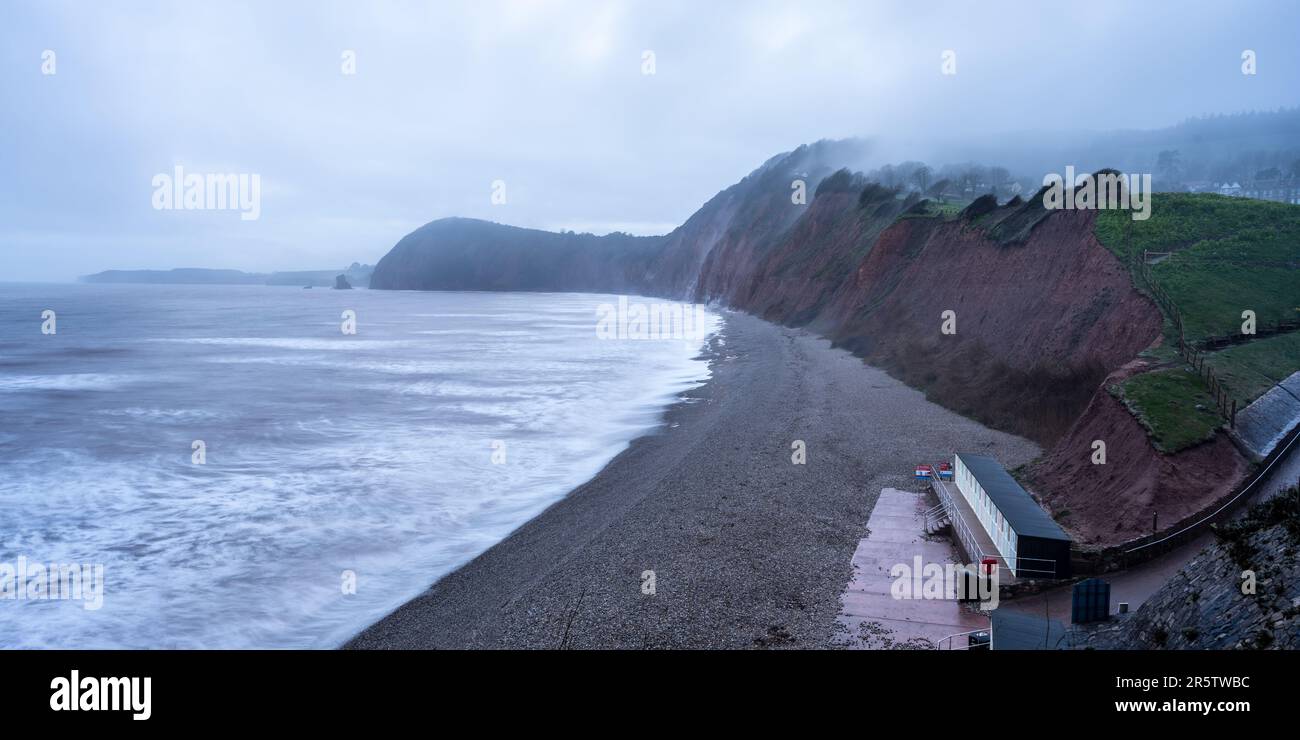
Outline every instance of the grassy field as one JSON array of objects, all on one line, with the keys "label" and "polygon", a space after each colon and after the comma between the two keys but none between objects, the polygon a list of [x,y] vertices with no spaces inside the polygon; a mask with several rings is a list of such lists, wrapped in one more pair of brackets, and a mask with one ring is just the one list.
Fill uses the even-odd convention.
[{"label": "grassy field", "polygon": [[[1240,333],[1243,310],[1255,311],[1257,327],[1300,316],[1300,206],[1204,194],[1155,193],[1150,220],[1133,222],[1129,211],[1104,211],[1098,214],[1094,230],[1100,242],[1128,264],[1145,251],[1173,253],[1151,266],[1153,280],[1169,294],[1182,317],[1186,339],[1194,343],[1209,337]],[[1131,377],[1114,391],[1149,431],[1157,448],[1172,453],[1210,437],[1222,421],[1203,381],[1184,366]],[[1300,367],[1300,334],[1292,333],[1258,339],[1208,355],[1206,360],[1241,408]],[[1148,355],[1162,361],[1178,361],[1176,331],[1166,315],[1164,346]]]},{"label": "grassy field", "polygon": [[[1168,293],[1183,315],[1185,331],[1189,340],[1240,333],[1243,320],[1242,313],[1246,310],[1255,311],[1257,326],[1300,317],[1300,269],[1285,266],[1288,259],[1293,262],[1300,260],[1300,230],[1293,234],[1280,230],[1257,229],[1248,233],[1211,242],[1202,242],[1153,266],[1154,278]],[[1300,214],[1300,206],[1291,208]]]},{"label": "grassy field", "polygon": [[1289,221],[1293,230],[1300,211],[1293,205],[1241,198],[1234,198],[1212,194],[1155,193],[1152,200],[1151,217],[1144,221],[1132,221],[1132,243],[1130,252],[1123,252],[1124,231],[1131,218],[1131,211],[1111,210],[1099,213],[1096,226],[1097,236],[1108,248],[1122,256],[1148,251],[1171,251],[1204,241],[1224,238],[1262,227],[1278,227]]},{"label": "grassy field", "polygon": [[1125,260],[1145,251],[1174,253],[1151,267],[1155,281],[1169,294],[1182,315],[1188,341],[1240,332],[1243,310],[1254,310],[1258,326],[1300,316],[1300,206],[1206,194],[1159,193],[1153,196],[1151,218],[1145,221],[1130,221],[1130,212],[1114,210],[1099,212],[1095,230],[1100,243]]},{"label": "grassy field", "polygon": [[1206,361],[1224,383],[1230,387],[1232,397],[1239,399],[1239,406],[1258,397],[1297,370],[1300,363],[1300,332],[1292,332],[1263,338],[1207,355]]},{"label": "grassy field", "polygon": [[1210,439],[1223,421],[1215,409],[1214,401],[1198,375],[1188,369],[1175,368],[1135,375],[1110,391],[1118,396],[1148,431],[1156,448],[1164,453],[1172,453]]}]

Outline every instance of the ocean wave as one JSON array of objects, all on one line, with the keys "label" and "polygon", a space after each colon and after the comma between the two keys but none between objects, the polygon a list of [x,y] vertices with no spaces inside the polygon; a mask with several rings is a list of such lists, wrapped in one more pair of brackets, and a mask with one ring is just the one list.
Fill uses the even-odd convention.
[{"label": "ocean wave", "polygon": [[[0,647],[123,648],[252,648],[333,647],[428,587],[429,583],[476,556],[589,478],[637,437],[659,423],[665,406],[709,375],[698,347],[676,342],[601,341],[588,329],[594,297],[359,292],[359,314],[387,317],[365,338],[294,337],[308,331],[295,293],[270,290],[252,306],[235,294],[227,306],[210,295],[162,316],[152,329],[170,337],[139,342],[139,326],[106,313],[101,320],[138,351],[93,357],[98,373],[63,373],[64,355],[46,362],[47,375],[0,376],[0,389],[101,390],[129,386],[129,392],[89,397],[52,393],[0,409],[0,427],[22,433],[1,436],[7,455],[0,481],[0,509],[11,526],[0,533],[0,563],[17,558],[105,565],[104,607],[91,612],[72,602],[26,602],[0,607]],[[177,338],[188,329],[221,323],[262,328],[275,337]],[[472,342],[445,316],[451,313],[475,313]],[[359,579],[355,594],[339,590],[345,571]],[[194,463],[192,444],[203,441],[204,463]]]},{"label": "ocean wave", "polygon": [[139,377],[134,375],[87,373],[8,376],[0,375],[0,391],[89,391],[112,390],[139,381]]},{"label": "ocean wave", "polygon": [[261,338],[257,337],[164,338],[152,339],[148,341],[197,345],[224,346],[239,346],[316,351],[357,351],[387,349],[399,349],[415,347],[426,344],[418,341],[394,339],[384,340],[359,339],[352,335],[344,335],[340,333],[340,337],[331,339],[280,337]]}]

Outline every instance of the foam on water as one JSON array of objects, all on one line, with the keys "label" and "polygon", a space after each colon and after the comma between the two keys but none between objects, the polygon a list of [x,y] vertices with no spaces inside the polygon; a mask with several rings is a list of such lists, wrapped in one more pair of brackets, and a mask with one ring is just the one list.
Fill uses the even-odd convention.
[{"label": "foam on water", "polygon": [[[0,647],[333,647],[500,539],[592,475],[636,437],[656,427],[667,404],[708,377],[699,342],[596,339],[597,306],[617,301],[617,296],[301,290],[255,286],[7,286],[0,299],[0,562],[103,563],[106,583],[103,608],[91,612],[75,601],[0,600]],[[358,336],[342,336],[338,318],[344,308],[357,311]],[[59,312],[57,335],[41,335],[39,314],[48,307]],[[492,440],[505,441],[506,465],[492,465]],[[191,464],[191,442],[206,444],[207,464]],[[357,593],[343,594],[343,571],[356,572]]]},{"label": "foam on water", "polygon": [[68,374],[33,375],[14,375],[0,374],[0,391],[39,391],[62,390],[67,391],[111,389],[138,380],[136,376],[92,373],[74,373]]}]

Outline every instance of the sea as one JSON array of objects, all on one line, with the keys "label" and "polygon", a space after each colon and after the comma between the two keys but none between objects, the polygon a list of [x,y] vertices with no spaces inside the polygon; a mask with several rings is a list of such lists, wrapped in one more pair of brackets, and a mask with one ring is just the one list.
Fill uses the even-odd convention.
[{"label": "sea", "polygon": [[334,648],[486,549],[598,472],[634,439],[659,428],[665,408],[710,377],[701,347],[720,319],[709,311],[702,331],[644,340],[597,332],[619,295],[382,291],[260,286],[176,285],[0,285],[0,648]]}]

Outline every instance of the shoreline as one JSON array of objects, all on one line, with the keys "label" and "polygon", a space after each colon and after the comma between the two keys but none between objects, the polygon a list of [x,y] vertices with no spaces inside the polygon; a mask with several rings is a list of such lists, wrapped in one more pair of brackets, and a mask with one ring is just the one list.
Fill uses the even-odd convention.
[{"label": "shoreline", "polygon": [[[723,312],[721,327],[700,352],[710,362],[711,378],[667,408],[657,429],[636,439],[597,474],[474,559],[435,582],[430,588],[345,642],[344,649],[513,648],[646,648],[831,647],[842,590],[852,575],[850,561],[881,488],[907,486],[915,461],[936,459],[957,449],[986,450],[1013,468],[1041,453],[1033,442],[984,427],[924,399],[923,394],[806,331],[779,326],[742,313]],[[806,465],[792,463],[793,441],[805,443]]]}]

